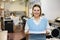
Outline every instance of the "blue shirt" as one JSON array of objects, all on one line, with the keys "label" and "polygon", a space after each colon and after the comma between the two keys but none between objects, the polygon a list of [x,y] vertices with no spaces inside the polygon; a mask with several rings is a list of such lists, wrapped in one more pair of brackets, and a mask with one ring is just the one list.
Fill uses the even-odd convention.
[{"label": "blue shirt", "polygon": [[30,19],[28,19],[26,23],[28,24],[29,29],[29,33],[40,33],[46,31],[47,25],[48,20],[46,18],[38,19],[40,20],[37,26],[33,20],[33,18]]}]

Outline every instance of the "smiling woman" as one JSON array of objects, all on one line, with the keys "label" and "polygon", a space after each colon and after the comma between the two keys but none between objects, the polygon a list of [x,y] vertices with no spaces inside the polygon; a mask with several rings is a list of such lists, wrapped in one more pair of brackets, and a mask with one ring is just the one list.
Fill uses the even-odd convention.
[{"label": "smiling woman", "polygon": [[[40,5],[36,4],[35,4],[32,9],[32,11],[33,17],[29,19],[26,21],[25,32],[27,34],[29,34],[29,36],[28,40],[46,40],[46,35],[48,32],[49,27],[50,29],[47,18],[43,17],[41,17],[41,9]],[[32,26],[32,24],[33,24],[33,25]]]}]

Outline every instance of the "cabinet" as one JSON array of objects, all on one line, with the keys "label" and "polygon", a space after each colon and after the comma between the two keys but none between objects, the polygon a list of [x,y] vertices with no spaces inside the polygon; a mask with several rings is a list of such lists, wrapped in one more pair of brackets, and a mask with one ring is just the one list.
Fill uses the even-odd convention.
[{"label": "cabinet", "polygon": [[3,17],[2,13],[4,9],[2,8],[0,8],[0,30],[3,25]]}]

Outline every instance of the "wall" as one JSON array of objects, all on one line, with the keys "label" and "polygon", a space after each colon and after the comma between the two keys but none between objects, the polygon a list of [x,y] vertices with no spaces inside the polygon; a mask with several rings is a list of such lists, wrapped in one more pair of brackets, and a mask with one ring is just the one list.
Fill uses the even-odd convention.
[{"label": "wall", "polygon": [[[42,13],[44,13],[47,18],[51,20],[55,19],[56,17],[60,17],[60,0],[41,0]],[[25,5],[20,4],[20,2],[11,3],[13,2],[9,3],[5,3],[5,8],[8,9],[10,10],[8,11],[25,11],[25,6],[24,8]]]},{"label": "wall", "polygon": [[4,3],[2,2],[0,2],[0,8],[2,8],[3,10],[1,10],[1,16],[4,17],[4,7]]},{"label": "wall", "polygon": [[55,19],[56,17],[60,17],[60,0],[41,0],[42,13],[44,13],[47,18],[51,20]]},{"label": "wall", "polygon": [[12,2],[8,3],[10,2],[5,3],[5,9],[7,10],[8,9],[10,11],[25,11],[25,4],[20,2],[21,1],[16,1],[18,2]]}]

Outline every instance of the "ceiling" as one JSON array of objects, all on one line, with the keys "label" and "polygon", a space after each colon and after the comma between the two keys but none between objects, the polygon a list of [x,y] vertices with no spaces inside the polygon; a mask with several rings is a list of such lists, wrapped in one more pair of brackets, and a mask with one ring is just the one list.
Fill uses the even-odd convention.
[{"label": "ceiling", "polygon": [[11,1],[9,0],[0,0],[0,2],[7,1]]},{"label": "ceiling", "polygon": [[23,0],[0,0],[0,2],[4,2],[5,1],[5,2],[16,1],[21,1]]}]

